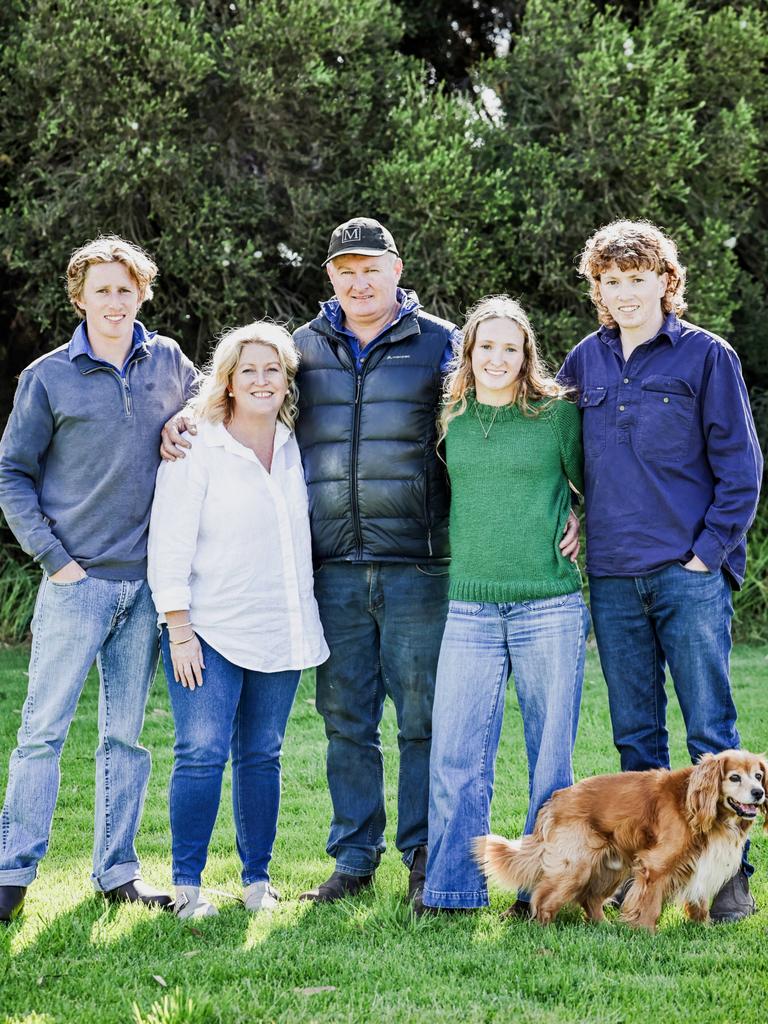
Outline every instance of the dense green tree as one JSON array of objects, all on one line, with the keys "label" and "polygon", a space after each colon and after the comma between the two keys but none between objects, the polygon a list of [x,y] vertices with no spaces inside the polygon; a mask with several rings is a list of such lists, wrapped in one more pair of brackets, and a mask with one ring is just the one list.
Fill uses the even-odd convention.
[{"label": "dense green tree", "polygon": [[379,151],[404,61],[393,51],[401,29],[396,11],[381,0],[264,0],[231,4],[122,0],[38,0],[17,10],[0,69],[5,113],[0,130],[3,209],[0,215],[0,241],[7,278],[4,301],[14,309],[12,333],[27,340],[23,352],[5,352],[14,371],[31,356],[29,339],[36,334],[35,352],[65,339],[72,324],[60,280],[70,250],[103,230],[122,233],[146,246],[156,257],[163,276],[149,320],[181,338],[195,358],[203,355],[213,333],[228,324],[268,313],[283,318],[301,315],[316,302],[322,281],[317,268],[330,223],[355,212],[371,151]]},{"label": "dense green tree", "polygon": [[[414,0],[242,0],[112,0],[9,0],[0,16],[7,41],[0,58],[0,327],[0,355],[9,379],[30,357],[67,337],[72,322],[60,283],[71,248],[100,231],[119,231],[144,244],[157,258],[163,274],[148,321],[175,335],[199,359],[220,327],[266,313],[285,319],[305,317],[328,290],[320,265],[330,225],[363,209],[387,221],[402,244],[407,280],[431,307],[454,318],[483,292],[505,289],[521,296],[534,312],[544,344],[555,361],[593,322],[573,265],[583,240],[594,227],[615,216],[648,216],[676,234],[690,271],[691,314],[735,339],[753,383],[768,384],[762,332],[768,296],[765,138],[768,104],[763,86],[768,40],[765,11],[756,3],[723,4],[716,0],[651,0],[643,4],[589,0],[424,4]],[[459,60],[456,39],[467,44]]]},{"label": "dense green tree", "polygon": [[768,40],[765,13],[756,7],[706,9],[688,0],[656,0],[633,28],[614,4],[600,11],[591,0],[528,0],[521,26],[507,54],[488,59],[475,67],[476,104],[437,92],[425,100],[409,92],[391,116],[401,143],[376,164],[376,189],[386,189],[395,222],[410,233],[409,247],[417,255],[421,291],[447,310],[460,308],[482,291],[502,287],[520,295],[534,311],[545,344],[556,359],[591,325],[592,317],[573,264],[585,239],[597,226],[617,217],[648,217],[675,235],[690,272],[690,315],[729,337],[739,326],[738,346],[756,384],[765,347],[757,345],[768,280],[760,252],[760,189],[766,173],[765,133],[768,119],[763,81]]}]

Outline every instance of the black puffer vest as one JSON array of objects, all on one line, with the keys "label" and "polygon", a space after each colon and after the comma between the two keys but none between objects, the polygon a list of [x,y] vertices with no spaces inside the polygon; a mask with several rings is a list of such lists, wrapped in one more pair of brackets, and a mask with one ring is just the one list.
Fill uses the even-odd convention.
[{"label": "black puffer vest", "polygon": [[451,323],[414,310],[372,343],[359,374],[346,340],[323,315],[295,331],[294,338],[302,357],[297,380],[300,396],[296,435],[301,449],[309,497],[314,560],[414,562],[445,560],[448,556],[448,492],[445,468],[435,453],[436,423],[441,393],[441,360],[447,344],[457,330]]}]

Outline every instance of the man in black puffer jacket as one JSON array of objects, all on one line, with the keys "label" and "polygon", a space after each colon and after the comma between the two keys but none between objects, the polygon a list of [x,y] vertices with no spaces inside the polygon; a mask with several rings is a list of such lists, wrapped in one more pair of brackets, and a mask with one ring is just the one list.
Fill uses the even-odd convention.
[{"label": "man in black puffer jacket", "polygon": [[409,898],[421,893],[426,857],[431,714],[438,655],[447,607],[448,557],[448,491],[444,467],[436,453],[436,423],[443,373],[461,336],[454,325],[423,312],[415,296],[398,287],[403,265],[390,232],[374,219],[354,218],[333,231],[326,266],[336,296],[322,304],[319,316],[293,334],[302,357],[299,372],[300,409],[297,431],[309,493],[316,594],[331,658],[317,670],[317,709],[323,716],[328,739],[327,772],[334,813],[326,852],[336,860],[330,879],[300,898],[326,902],[354,895],[370,884],[384,848],[385,811],[383,765],[379,726],[387,694],[396,707],[400,756],[396,844],[409,871]]}]

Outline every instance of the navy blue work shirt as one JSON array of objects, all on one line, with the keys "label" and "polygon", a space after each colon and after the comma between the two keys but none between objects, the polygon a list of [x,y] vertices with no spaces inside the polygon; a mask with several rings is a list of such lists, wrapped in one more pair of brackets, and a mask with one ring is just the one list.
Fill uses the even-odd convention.
[{"label": "navy blue work shirt", "polygon": [[685,563],[695,554],[713,571],[725,570],[734,586],[743,584],[746,560],[746,533],[756,511],[763,463],[739,360],[733,348],[720,338],[669,313],[657,335],[637,348],[624,361],[619,331],[604,326],[581,341],[567,356],[557,379],[577,390],[583,415],[587,568],[590,575],[627,577],[646,574],[673,562]]}]

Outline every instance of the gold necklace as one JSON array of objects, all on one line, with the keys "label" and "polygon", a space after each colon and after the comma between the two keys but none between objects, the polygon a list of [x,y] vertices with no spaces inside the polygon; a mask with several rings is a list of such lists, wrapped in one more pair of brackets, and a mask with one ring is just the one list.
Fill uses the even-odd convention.
[{"label": "gold necklace", "polygon": [[487,442],[490,433],[495,422],[500,406],[497,406],[494,410],[493,415],[487,429],[486,428],[480,415],[478,403],[475,406],[475,411],[483,433],[484,438]]}]

